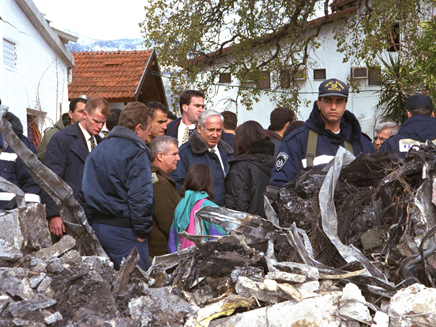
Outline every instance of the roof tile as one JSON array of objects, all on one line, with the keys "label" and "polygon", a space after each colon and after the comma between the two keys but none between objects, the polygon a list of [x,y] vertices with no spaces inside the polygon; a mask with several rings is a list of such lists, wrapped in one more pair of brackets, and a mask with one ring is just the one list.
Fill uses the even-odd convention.
[{"label": "roof tile", "polygon": [[73,71],[72,83],[69,86],[69,98],[72,99],[84,94],[90,97],[102,97],[113,102],[119,99],[131,98],[133,102],[135,93],[153,50],[134,50],[136,51],[90,52],[79,52],[73,53],[75,64]]}]

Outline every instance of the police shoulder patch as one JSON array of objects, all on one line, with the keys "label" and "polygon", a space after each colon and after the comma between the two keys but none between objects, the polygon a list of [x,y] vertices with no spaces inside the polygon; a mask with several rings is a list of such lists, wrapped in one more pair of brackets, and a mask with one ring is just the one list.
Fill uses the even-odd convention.
[{"label": "police shoulder patch", "polygon": [[278,171],[284,166],[287,161],[289,157],[289,155],[283,151],[279,153],[276,160],[276,170]]}]

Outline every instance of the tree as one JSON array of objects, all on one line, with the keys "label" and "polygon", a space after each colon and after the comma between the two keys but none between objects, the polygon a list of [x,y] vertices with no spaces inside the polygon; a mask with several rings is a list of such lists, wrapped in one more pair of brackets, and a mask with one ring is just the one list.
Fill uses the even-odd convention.
[{"label": "tree", "polygon": [[[221,73],[229,73],[239,81],[252,80],[254,86],[261,82],[265,72],[272,72],[271,90],[277,90],[286,75],[290,83],[288,92],[269,93],[271,100],[280,105],[294,105],[300,101],[298,96],[299,84],[295,78],[313,64],[310,55],[310,51],[320,46],[319,34],[324,25],[332,21],[336,21],[335,36],[338,43],[338,51],[344,52],[346,61],[364,62],[370,67],[381,63],[378,59],[385,50],[392,46],[395,50],[406,49],[406,45],[412,44],[419,33],[417,26],[429,13],[422,3],[427,4],[431,1],[401,0],[356,0],[352,2],[344,0],[333,1],[328,0],[150,0],[145,7],[145,19],[141,26],[147,46],[156,49],[164,71],[172,71],[172,90],[177,94],[188,87],[190,81],[198,79],[199,72],[208,71],[203,76],[205,84],[197,83],[196,87],[208,93],[214,92],[213,86]],[[239,88],[238,93],[242,103],[249,109],[262,92],[256,87]],[[399,44],[395,35],[400,29],[405,38],[403,43]],[[336,15],[328,15],[330,6],[336,11]]]},{"label": "tree", "polygon": [[382,121],[393,121],[400,124],[407,118],[405,104],[408,97],[414,93],[436,94],[435,82],[434,78],[436,55],[435,45],[436,37],[435,23],[432,13],[435,4],[434,0],[417,1],[401,0],[374,0],[370,1],[362,1],[355,14],[348,18],[344,27],[336,25],[335,37],[338,42],[338,51],[345,53],[345,61],[349,60],[358,65],[363,64],[369,67],[382,67],[380,96],[378,106],[382,111]]}]

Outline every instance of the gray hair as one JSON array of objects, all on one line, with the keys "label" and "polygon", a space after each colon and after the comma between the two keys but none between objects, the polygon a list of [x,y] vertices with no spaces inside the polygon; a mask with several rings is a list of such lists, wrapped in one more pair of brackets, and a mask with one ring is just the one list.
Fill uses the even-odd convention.
[{"label": "gray hair", "polygon": [[150,151],[151,149],[150,158],[151,162],[152,162],[156,159],[157,153],[162,152],[160,153],[166,154],[168,153],[170,144],[174,144],[177,148],[178,146],[178,141],[176,138],[166,135],[162,135],[153,139],[150,143]]},{"label": "gray hair", "polygon": [[399,130],[399,125],[394,122],[386,122],[378,125],[375,129],[376,133],[379,133],[386,129],[390,129],[391,133],[390,132],[390,136],[393,136],[397,134]]},{"label": "gray hair", "polygon": [[201,129],[203,129],[205,125],[207,119],[214,116],[218,116],[220,117],[222,122],[224,122],[224,117],[218,112],[214,110],[206,110],[202,112],[201,112],[198,119],[198,125],[199,125]]}]

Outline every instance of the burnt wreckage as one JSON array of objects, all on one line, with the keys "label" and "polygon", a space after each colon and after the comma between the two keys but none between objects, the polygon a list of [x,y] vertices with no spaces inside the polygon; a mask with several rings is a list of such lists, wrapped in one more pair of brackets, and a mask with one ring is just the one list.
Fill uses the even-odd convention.
[{"label": "burnt wreckage", "polygon": [[[265,198],[267,219],[220,207],[204,207],[197,212],[197,217],[222,226],[230,235],[211,238],[183,234],[197,245],[178,252],[155,258],[149,270],[145,272],[135,265],[138,259],[135,250],[125,260],[119,272],[115,271],[87,222],[83,209],[74,199],[70,188],[40,162],[17,138],[6,121],[0,118],[0,132],[26,165],[34,178],[57,202],[65,221],[68,235],[52,246],[42,204],[25,205],[20,190],[16,188],[18,208],[0,214],[0,326],[305,326],[436,326],[435,252],[436,188],[436,148],[432,143],[423,144],[418,151],[411,151],[404,161],[391,153],[354,156],[341,147],[332,163],[322,171],[312,170],[302,172],[297,180],[278,188],[268,187]],[[15,189],[7,181],[1,180],[2,188]]]}]

